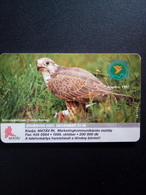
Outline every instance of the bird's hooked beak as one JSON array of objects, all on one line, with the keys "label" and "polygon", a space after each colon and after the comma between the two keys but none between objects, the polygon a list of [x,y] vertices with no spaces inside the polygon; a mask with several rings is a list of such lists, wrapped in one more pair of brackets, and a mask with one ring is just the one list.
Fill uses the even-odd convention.
[{"label": "bird's hooked beak", "polygon": [[37,65],[37,70],[39,71],[43,71],[44,69],[45,68],[40,65]]},{"label": "bird's hooked beak", "polygon": [[46,67],[45,67],[40,63],[37,62],[37,69],[38,71],[42,71],[46,69]]}]

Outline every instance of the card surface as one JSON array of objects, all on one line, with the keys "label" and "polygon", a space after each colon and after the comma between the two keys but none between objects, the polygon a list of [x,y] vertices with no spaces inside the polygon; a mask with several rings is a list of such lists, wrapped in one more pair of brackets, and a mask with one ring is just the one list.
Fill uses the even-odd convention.
[{"label": "card surface", "polygon": [[65,143],[88,142],[134,142],[139,140],[140,136],[140,118],[141,78],[141,57],[137,54],[118,54],[74,53],[36,53],[12,54],[9,53],[0,55],[0,110],[1,138],[2,142],[7,143]]}]

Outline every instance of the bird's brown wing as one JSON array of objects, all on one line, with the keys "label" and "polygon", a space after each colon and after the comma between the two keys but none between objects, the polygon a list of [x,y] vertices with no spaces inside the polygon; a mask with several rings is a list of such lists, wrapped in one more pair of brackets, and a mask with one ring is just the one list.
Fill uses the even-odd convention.
[{"label": "bird's brown wing", "polygon": [[93,101],[100,101],[107,97],[109,93],[111,93],[110,89],[106,86],[90,73],[86,71],[80,72],[78,68],[78,74],[75,70],[75,73],[72,69],[72,72],[64,72],[64,75],[62,71],[61,74],[57,74],[49,81],[48,86],[52,93],[61,99],[65,100],[66,101],[76,101],[85,103],[90,101],[90,97]]}]

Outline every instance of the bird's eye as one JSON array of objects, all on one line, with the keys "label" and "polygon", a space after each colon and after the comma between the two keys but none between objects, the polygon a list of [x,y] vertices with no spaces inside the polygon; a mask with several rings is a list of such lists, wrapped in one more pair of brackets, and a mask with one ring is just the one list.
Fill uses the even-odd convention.
[{"label": "bird's eye", "polygon": [[46,65],[49,65],[49,62],[46,62]]}]

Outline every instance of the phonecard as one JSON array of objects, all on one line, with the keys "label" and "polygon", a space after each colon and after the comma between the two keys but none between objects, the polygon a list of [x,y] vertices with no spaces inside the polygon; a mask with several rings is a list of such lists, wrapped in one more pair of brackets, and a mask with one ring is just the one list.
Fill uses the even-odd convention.
[{"label": "phonecard", "polygon": [[134,142],[139,140],[140,136],[140,114],[141,92],[141,59],[138,54],[86,53],[17,53],[5,53],[0,56],[0,103],[1,140],[5,143],[57,143],[112,142]]}]

